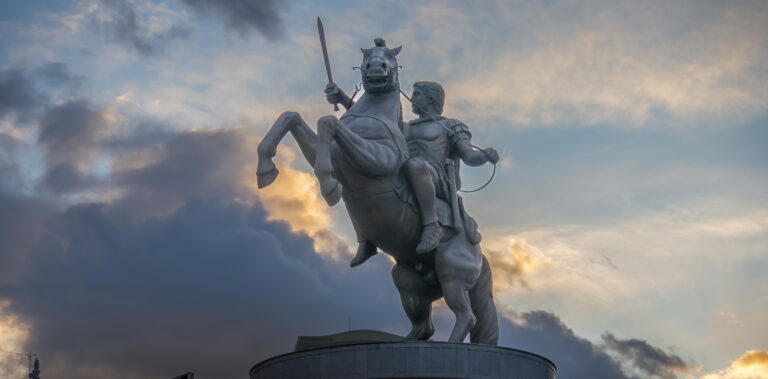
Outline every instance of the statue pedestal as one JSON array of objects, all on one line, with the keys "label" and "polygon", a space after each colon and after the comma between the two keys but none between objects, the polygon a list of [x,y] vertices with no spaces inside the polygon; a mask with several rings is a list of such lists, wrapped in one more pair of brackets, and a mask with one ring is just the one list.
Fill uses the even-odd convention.
[{"label": "statue pedestal", "polygon": [[478,344],[437,342],[378,342],[311,349],[277,356],[266,360],[254,366],[250,371],[250,379],[382,379],[386,378],[489,379],[555,379],[556,367],[551,361],[538,355],[515,349]]}]

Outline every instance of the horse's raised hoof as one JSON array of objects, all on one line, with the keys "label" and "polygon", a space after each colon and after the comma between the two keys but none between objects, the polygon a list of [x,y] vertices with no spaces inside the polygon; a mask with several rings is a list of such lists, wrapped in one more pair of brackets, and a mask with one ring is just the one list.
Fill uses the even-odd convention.
[{"label": "horse's raised hoof", "polygon": [[272,168],[267,170],[263,172],[257,170],[257,184],[259,189],[266,187],[273,183],[279,174],[279,170],[272,164]]},{"label": "horse's raised hoof", "polygon": [[[322,195],[326,202],[329,206],[333,206],[338,203],[341,199],[342,195],[342,189],[341,185],[337,182],[335,182],[334,187],[328,192],[323,192]],[[323,187],[321,184],[321,188]]]},{"label": "horse's raised hoof", "polygon": [[370,258],[377,254],[377,247],[370,242],[364,241],[365,242],[360,242],[356,254],[353,258],[350,263],[350,267],[354,268],[366,262]]}]

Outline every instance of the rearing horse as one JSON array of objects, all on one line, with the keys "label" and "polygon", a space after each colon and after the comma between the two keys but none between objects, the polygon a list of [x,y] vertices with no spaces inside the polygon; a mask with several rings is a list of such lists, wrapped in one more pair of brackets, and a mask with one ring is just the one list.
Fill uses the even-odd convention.
[{"label": "rearing horse", "polygon": [[387,48],[383,40],[377,37],[375,47],[363,50],[363,60],[360,67],[365,94],[339,119],[333,116],[319,118],[316,134],[296,112],[283,112],[258,146],[258,186],[262,188],[272,183],[279,173],[272,160],[278,144],[289,131],[293,135],[306,159],[313,167],[326,202],[332,206],[343,198],[350,217],[362,236],[396,259],[391,275],[400,294],[403,307],[413,326],[405,340],[428,340],[434,332],[431,316],[432,303],[442,296],[457,319],[448,342],[462,342],[469,334],[471,342],[495,345],[498,340],[498,321],[492,294],[492,276],[487,259],[482,255],[479,245],[470,241],[465,232],[447,227],[435,254],[417,254],[416,249],[421,233],[422,223],[406,180],[400,168],[408,156],[407,144],[399,128],[401,117],[397,56],[402,47]]}]

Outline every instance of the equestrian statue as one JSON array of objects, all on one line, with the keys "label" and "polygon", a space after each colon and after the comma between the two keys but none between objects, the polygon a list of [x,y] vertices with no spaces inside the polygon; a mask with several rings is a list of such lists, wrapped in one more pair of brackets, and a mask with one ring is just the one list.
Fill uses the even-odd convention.
[{"label": "equestrian statue", "polygon": [[441,117],[445,93],[439,84],[431,82],[416,82],[412,96],[412,111],[420,117],[408,123],[402,121],[397,59],[402,47],[389,48],[382,38],[375,39],[373,48],[362,49],[363,59],[360,68],[364,94],[355,102],[332,82],[322,27],[318,24],[330,82],[325,91],[328,102],[345,106],[346,111],[340,118],[330,115],[319,118],[316,132],[295,112],[282,112],[258,147],[257,181],[260,188],[270,185],[278,177],[278,170],[272,160],[282,139],[290,132],[308,163],[313,167],[323,197],[330,207],[343,200],[358,237],[359,247],[351,265],[356,266],[363,263],[379,249],[394,258],[392,277],[401,297],[403,308],[413,327],[405,340],[428,340],[434,333],[431,315],[433,302],[443,297],[456,319],[448,342],[463,342],[468,335],[472,343],[496,345],[498,341],[498,320],[492,292],[492,276],[488,261],[481,252],[476,222],[467,213],[457,192],[460,188],[459,161],[471,166],[498,162],[498,153],[492,149],[479,149],[470,143],[470,130],[460,121]]}]

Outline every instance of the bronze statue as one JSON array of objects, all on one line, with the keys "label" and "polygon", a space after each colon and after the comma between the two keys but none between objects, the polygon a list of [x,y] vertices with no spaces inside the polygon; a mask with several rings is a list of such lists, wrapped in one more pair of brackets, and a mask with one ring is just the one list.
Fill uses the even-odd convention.
[{"label": "bronze statue", "polygon": [[[497,314],[492,294],[492,277],[488,262],[481,252],[475,221],[464,212],[455,191],[459,187],[456,160],[460,158],[471,165],[498,160],[498,155],[492,149],[484,151],[473,150],[468,143],[470,133],[462,123],[440,118],[434,94],[422,97],[425,86],[415,86],[413,105],[420,117],[417,122],[400,126],[402,117],[396,56],[402,48],[388,49],[383,39],[377,38],[374,47],[362,50],[361,76],[365,92],[357,102],[338,101],[350,109],[339,119],[331,115],[319,118],[316,134],[296,112],[283,112],[258,146],[258,185],[264,188],[276,179],[279,172],[272,161],[279,143],[288,132],[294,136],[304,156],[313,167],[325,201],[332,206],[343,198],[351,220],[360,236],[395,259],[392,275],[401,297],[403,307],[413,326],[406,340],[428,340],[434,333],[431,317],[432,302],[442,297],[457,318],[448,341],[461,342],[469,335],[471,342],[495,345],[498,340]],[[430,197],[434,205],[434,218],[442,233],[436,248],[416,253],[421,240],[424,221],[432,220],[433,214],[421,215],[420,208],[429,210]],[[412,137],[413,158],[403,131]],[[434,186],[418,195],[415,186]],[[443,129],[442,123],[454,133],[450,135]],[[413,173],[409,186],[407,172]]]}]

